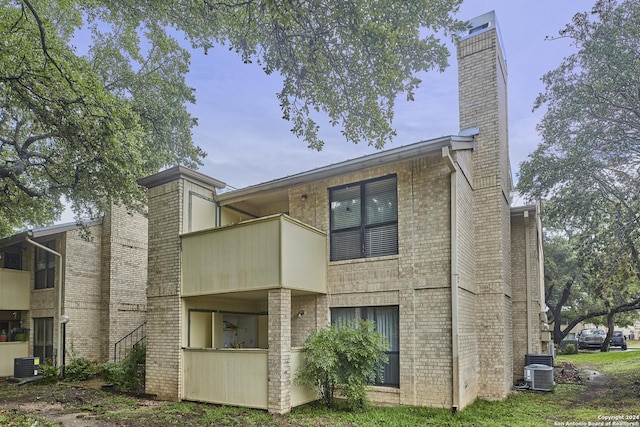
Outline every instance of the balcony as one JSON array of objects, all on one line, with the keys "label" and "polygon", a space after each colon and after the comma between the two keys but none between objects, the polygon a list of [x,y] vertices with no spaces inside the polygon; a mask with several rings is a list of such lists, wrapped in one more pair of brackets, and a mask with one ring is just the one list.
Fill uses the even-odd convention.
[{"label": "balcony", "polygon": [[[263,409],[268,409],[268,351],[257,349],[244,349],[240,350],[222,349],[183,349],[184,369],[184,392],[183,399],[220,404]],[[289,393],[292,408],[318,399],[315,390],[291,383]],[[301,349],[297,348],[290,351],[291,381],[295,376],[297,371],[304,363],[304,355]]]},{"label": "balcony", "polygon": [[0,268],[0,310],[30,310],[30,305],[31,275],[29,271]]},{"label": "balcony", "polygon": [[182,297],[267,290],[278,288],[287,288],[297,293],[326,293],[327,246],[325,233],[283,214],[278,214],[223,227],[210,229],[182,235]]}]

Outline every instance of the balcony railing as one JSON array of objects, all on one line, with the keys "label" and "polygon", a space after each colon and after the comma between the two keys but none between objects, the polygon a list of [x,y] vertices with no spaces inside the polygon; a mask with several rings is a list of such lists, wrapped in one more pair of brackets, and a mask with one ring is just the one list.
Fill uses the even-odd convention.
[{"label": "balcony railing", "polygon": [[9,269],[0,269],[0,310],[30,310],[30,305],[31,275],[29,271]]},{"label": "balcony railing", "polygon": [[282,288],[317,293],[326,293],[327,246],[325,233],[291,218],[283,214],[279,214],[228,226],[182,235],[182,296],[194,296]]}]

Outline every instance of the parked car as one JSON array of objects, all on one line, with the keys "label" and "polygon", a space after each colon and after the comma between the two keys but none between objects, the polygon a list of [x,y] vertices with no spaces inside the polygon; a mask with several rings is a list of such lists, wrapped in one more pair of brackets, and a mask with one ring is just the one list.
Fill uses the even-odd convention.
[{"label": "parked car", "polygon": [[621,347],[622,350],[627,350],[627,345],[626,338],[623,333],[622,331],[614,331],[611,338],[610,342],[610,346]]},{"label": "parked car", "polygon": [[599,329],[583,329],[579,334],[579,349],[599,349],[602,345],[606,336],[606,331]]}]

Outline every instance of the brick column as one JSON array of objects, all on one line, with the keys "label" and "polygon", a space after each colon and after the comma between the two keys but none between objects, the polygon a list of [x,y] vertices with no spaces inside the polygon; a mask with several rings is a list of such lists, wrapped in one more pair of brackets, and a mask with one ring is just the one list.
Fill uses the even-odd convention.
[{"label": "brick column", "polygon": [[474,226],[475,232],[475,265],[477,346],[479,354],[479,367],[478,395],[487,398],[505,398],[512,386],[512,322],[510,238],[510,202],[511,178],[509,160],[507,102],[507,69],[495,24],[495,15],[490,13],[475,19],[474,25],[485,23],[487,27],[477,26],[479,30],[458,42],[460,128],[465,129],[479,127],[474,153],[473,184]]},{"label": "brick column", "polygon": [[149,271],[147,293],[147,339],[146,388],[148,393],[156,394],[160,399],[171,400],[179,400],[181,371],[180,360],[181,327],[180,304],[180,237],[182,217],[182,194],[183,186],[181,181],[174,181],[149,189]]},{"label": "brick column", "polygon": [[268,310],[269,314],[268,327],[268,409],[270,413],[283,414],[289,412],[291,408],[291,402],[290,391],[292,379],[291,366],[291,289],[274,289],[269,291],[268,298]]}]

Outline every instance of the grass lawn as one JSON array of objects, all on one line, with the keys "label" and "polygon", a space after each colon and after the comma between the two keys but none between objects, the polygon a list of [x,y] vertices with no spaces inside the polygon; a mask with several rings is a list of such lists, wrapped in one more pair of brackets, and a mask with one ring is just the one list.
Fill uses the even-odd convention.
[{"label": "grass lawn", "polygon": [[19,387],[11,383],[0,381],[0,426],[47,426],[68,425],[64,417],[82,417],[84,426],[118,425],[123,426],[161,426],[172,425],[195,426],[465,426],[535,426],[608,425],[640,425],[640,351],[614,351],[607,353],[597,352],[558,357],[556,365],[571,364],[579,369],[583,384],[557,384],[552,392],[514,392],[503,402],[479,400],[454,415],[449,410],[411,407],[373,407],[362,412],[332,411],[318,405],[309,405],[297,408],[286,416],[272,416],[262,411],[187,402],[175,403],[152,401],[117,395],[66,384],[50,385],[33,384]]}]

